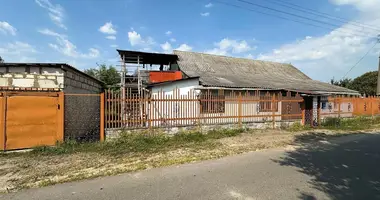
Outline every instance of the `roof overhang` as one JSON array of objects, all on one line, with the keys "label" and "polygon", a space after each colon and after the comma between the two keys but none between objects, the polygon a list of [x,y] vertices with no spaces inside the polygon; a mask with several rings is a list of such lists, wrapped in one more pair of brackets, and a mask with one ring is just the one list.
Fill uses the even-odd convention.
[{"label": "roof overhang", "polygon": [[172,63],[174,63],[178,60],[178,56],[173,54],[153,53],[136,51],[124,50],[117,49],[121,59],[126,63],[131,64],[141,64],[164,65],[168,65]]}]

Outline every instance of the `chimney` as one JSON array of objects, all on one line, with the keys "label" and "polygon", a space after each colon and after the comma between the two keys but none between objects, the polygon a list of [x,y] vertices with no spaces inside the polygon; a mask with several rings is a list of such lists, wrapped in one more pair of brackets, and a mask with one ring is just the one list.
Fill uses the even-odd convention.
[{"label": "chimney", "polygon": [[376,93],[379,97],[380,93],[380,55],[379,57],[379,61],[378,70],[377,85],[377,93]]}]

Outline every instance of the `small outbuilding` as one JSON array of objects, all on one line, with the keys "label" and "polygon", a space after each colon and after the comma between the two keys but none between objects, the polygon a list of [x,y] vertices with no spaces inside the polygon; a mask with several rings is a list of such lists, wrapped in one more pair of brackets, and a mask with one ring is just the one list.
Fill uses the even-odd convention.
[{"label": "small outbuilding", "polygon": [[100,94],[103,89],[103,83],[95,78],[67,64],[61,63],[0,63],[0,121],[1,125],[0,130],[0,149],[6,150],[27,148],[42,145],[53,145],[58,141],[62,141],[65,139],[87,140],[98,139],[100,134]]}]

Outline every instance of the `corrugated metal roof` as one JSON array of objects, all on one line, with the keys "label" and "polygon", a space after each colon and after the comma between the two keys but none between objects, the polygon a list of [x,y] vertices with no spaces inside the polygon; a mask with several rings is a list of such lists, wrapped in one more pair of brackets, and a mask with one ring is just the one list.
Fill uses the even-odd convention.
[{"label": "corrugated metal roof", "polygon": [[203,86],[238,88],[257,88],[278,89],[293,90],[316,91],[359,94],[356,91],[341,87],[332,85],[324,82],[313,80],[296,68],[290,64],[278,63],[266,61],[262,61],[240,58],[213,55],[201,53],[180,51],[176,50],[174,52],[179,58],[178,63],[181,70],[190,77],[200,77],[200,81]]}]

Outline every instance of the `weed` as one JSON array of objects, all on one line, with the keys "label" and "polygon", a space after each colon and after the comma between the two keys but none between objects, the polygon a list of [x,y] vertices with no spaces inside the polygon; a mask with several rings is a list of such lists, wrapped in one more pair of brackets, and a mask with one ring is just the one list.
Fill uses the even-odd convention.
[{"label": "weed", "polygon": [[311,129],[310,125],[305,125],[305,126],[303,125],[299,122],[294,122],[292,125],[291,124],[287,130],[291,132],[297,132],[302,131],[309,130]]},{"label": "weed", "polygon": [[[198,131],[191,131],[178,133],[173,136],[169,136],[165,134],[155,134],[125,133],[121,134],[118,139],[101,143],[100,142],[86,143],[80,143],[73,141],[69,141],[62,143],[58,143],[55,147],[45,146],[36,147],[32,151],[32,155],[53,155],[70,154],[80,152],[91,152],[114,155],[120,155],[128,153],[138,153],[161,152],[172,150],[181,147],[194,147],[198,146],[202,149],[202,145],[208,146],[217,139],[236,136],[245,131],[245,129],[222,129],[218,130],[213,130],[208,132],[208,134],[203,134]],[[203,144],[208,142],[208,145]]]},{"label": "weed", "polygon": [[371,119],[373,118],[367,117],[357,117],[353,118],[325,118],[321,124],[321,127],[326,129],[343,130],[364,130],[370,128],[374,125],[380,123],[380,121],[378,117]]}]

